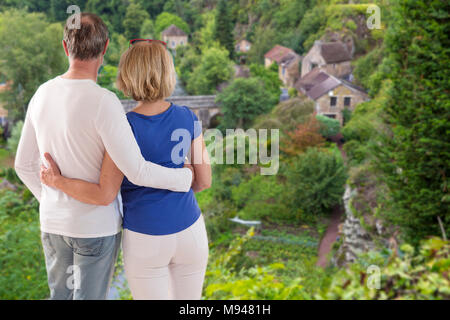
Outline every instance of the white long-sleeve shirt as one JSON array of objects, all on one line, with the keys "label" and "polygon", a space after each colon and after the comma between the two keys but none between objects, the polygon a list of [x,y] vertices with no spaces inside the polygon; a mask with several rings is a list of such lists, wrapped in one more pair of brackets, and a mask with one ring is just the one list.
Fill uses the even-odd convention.
[{"label": "white long-sleeve shirt", "polygon": [[120,204],[118,198],[108,206],[97,206],[80,202],[58,190],[41,184],[39,176],[39,167],[44,161],[44,153],[49,152],[60,168],[63,176],[80,179],[98,184],[105,148],[117,166],[133,184],[181,192],[189,191],[192,178],[192,172],[186,168],[177,169],[167,168],[145,161],[136,142],[122,106],[116,95],[88,79],[79,80],[56,77],[39,87],[29,104],[25,121],[15,160],[15,168],[19,177],[40,202],[40,221],[41,231],[61,235],[84,238],[108,236],[120,232],[121,224]]}]

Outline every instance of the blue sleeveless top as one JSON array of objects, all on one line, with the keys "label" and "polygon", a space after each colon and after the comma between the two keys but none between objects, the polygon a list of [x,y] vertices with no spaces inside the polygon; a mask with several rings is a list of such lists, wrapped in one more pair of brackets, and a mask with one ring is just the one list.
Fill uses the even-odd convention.
[{"label": "blue sleeveless top", "polygon": [[[181,231],[192,225],[199,217],[201,213],[192,189],[187,193],[137,186],[124,177],[121,188],[124,215],[123,222],[123,227],[132,231],[152,235],[166,235]],[[127,113],[127,117],[143,156],[147,160],[169,168],[181,168],[184,164],[184,158],[189,152],[192,140],[200,135],[201,127],[197,117],[188,107],[171,104],[169,108],[161,114],[149,116],[131,112]]]}]

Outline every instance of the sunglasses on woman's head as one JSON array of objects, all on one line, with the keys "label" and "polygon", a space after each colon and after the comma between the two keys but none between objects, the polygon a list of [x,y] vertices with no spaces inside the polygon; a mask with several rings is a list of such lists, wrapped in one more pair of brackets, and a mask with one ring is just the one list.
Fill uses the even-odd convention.
[{"label": "sunglasses on woman's head", "polygon": [[152,39],[132,39],[131,41],[130,39],[129,47],[134,44],[138,42],[150,42],[154,41],[160,43],[166,47],[167,49],[167,45],[166,42],[160,40]]}]

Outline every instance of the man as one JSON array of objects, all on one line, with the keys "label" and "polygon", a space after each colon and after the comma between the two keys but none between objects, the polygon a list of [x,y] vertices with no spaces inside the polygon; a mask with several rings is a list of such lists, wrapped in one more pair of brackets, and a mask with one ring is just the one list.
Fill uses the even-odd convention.
[{"label": "man", "polygon": [[98,16],[88,13],[81,13],[79,28],[71,28],[73,17],[69,18],[65,27],[63,44],[70,66],[66,73],[47,82],[39,87],[29,104],[15,163],[17,174],[40,202],[40,221],[51,299],[106,299],[120,243],[121,218],[116,189],[104,202],[104,206],[96,206],[80,202],[55,189],[40,184],[39,171],[45,152],[49,152],[65,176],[98,183],[105,149],[120,170],[135,184],[144,186],[183,192],[189,191],[193,174],[189,168],[170,169],[145,161],[135,140],[120,102],[114,94],[96,84],[97,75],[109,42],[107,27]]}]

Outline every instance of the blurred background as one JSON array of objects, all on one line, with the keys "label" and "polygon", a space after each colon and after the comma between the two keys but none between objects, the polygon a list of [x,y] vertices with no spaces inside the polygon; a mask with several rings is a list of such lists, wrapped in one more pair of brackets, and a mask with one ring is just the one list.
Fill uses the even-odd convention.
[{"label": "blurred background", "polygon": [[[260,168],[269,164],[213,164],[213,187],[196,195],[206,221],[210,245],[210,254],[203,295],[203,299],[450,299],[450,246],[446,236],[450,233],[449,187],[450,139],[449,62],[449,4],[445,1],[390,0],[368,1],[308,0],[70,0],[2,0],[0,4],[0,299],[45,299],[49,295],[39,229],[38,203],[18,179],[14,170],[14,157],[28,103],[39,85],[66,71],[68,64],[61,43],[68,5],[76,4],[83,11],[97,13],[109,27],[111,41],[97,82],[116,93],[128,111],[135,103],[115,88],[118,61],[132,38],[151,38],[165,41],[174,58],[178,82],[171,100],[191,107],[203,122],[204,129],[215,128],[224,133],[227,128],[280,129],[280,165],[277,175],[260,175]],[[131,299],[119,258],[110,299]],[[209,141],[208,148],[214,151],[217,141]],[[258,141],[246,138],[246,148]],[[236,133],[225,138],[234,141]]]}]

